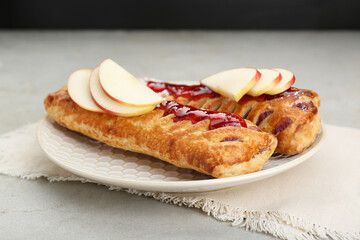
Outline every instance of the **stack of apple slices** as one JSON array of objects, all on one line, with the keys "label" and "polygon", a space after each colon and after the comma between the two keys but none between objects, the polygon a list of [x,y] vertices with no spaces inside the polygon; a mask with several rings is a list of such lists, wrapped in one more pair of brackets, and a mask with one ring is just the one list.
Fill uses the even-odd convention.
[{"label": "stack of apple slices", "polygon": [[87,110],[97,112],[105,112],[120,116],[137,116],[152,111],[155,107],[155,106],[163,101],[161,97],[116,63],[110,59],[106,59],[99,66],[92,70],[88,69],[81,69],[71,74],[68,81],[68,92],[73,101],[81,107]]},{"label": "stack of apple slices", "polygon": [[285,91],[291,87],[295,81],[295,76],[291,71],[284,69],[276,68],[272,69],[268,68],[259,69],[251,68],[238,68],[221,72],[210,76],[200,81],[204,85],[221,95],[228,97],[235,101],[239,101],[245,94],[256,97],[262,94],[266,94],[275,95]]}]

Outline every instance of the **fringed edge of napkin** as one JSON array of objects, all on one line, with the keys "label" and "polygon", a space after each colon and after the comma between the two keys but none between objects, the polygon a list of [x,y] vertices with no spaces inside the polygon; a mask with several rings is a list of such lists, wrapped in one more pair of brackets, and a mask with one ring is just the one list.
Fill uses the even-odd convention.
[{"label": "fringed edge of napkin", "polygon": [[115,186],[102,184],[91,180],[79,177],[75,175],[68,177],[60,177],[48,176],[42,173],[20,174],[13,172],[2,172],[0,173],[29,180],[35,180],[42,177],[46,178],[49,182],[66,181],[79,181],[83,183],[94,183],[98,185],[106,186],[109,190],[122,191],[140,196],[151,197],[164,203],[190,207],[199,209],[218,220],[225,222],[231,222],[232,226],[244,228],[248,231],[266,233],[281,239],[289,239],[306,240],[311,239],[315,240],[328,238],[337,240],[348,239],[360,239],[360,233],[345,233],[336,231],[320,226],[312,224],[294,216],[288,214],[275,211],[268,211],[264,212],[258,211],[247,211],[223,203],[217,202],[209,198],[199,198],[179,196],[175,196],[171,194],[160,192],[147,192],[131,189],[127,189]]},{"label": "fringed edge of napkin", "polygon": [[[126,189],[125,191],[132,194],[136,194],[140,196],[144,196],[151,197],[162,202],[183,206],[192,207],[200,209],[218,220],[226,222],[232,222],[232,226],[243,227],[248,231],[258,232],[262,232],[270,234],[281,239],[322,239],[327,238],[336,239],[360,239],[360,233],[345,233],[339,232],[320,226],[308,223],[301,219],[291,215],[274,211],[268,211],[264,212],[258,211],[247,211],[239,209],[223,203],[220,203],[208,198],[188,198],[181,196],[174,196],[164,193],[141,192],[136,190],[132,190]],[[118,190],[118,189],[110,187],[109,190]]]}]

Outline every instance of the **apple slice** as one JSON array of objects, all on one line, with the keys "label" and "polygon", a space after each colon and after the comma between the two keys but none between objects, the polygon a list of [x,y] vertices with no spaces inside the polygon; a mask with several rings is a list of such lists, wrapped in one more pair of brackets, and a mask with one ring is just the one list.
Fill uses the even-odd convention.
[{"label": "apple slice", "polygon": [[106,95],[101,86],[99,78],[99,66],[92,71],[90,78],[90,92],[93,99],[99,108],[108,113],[120,116],[136,116],[152,111],[156,105],[152,105],[144,107],[138,107],[130,106],[116,102],[111,99]]},{"label": "apple slice", "polygon": [[247,94],[255,97],[260,95],[275,87],[281,80],[282,76],[279,71],[272,69],[268,69],[264,68],[266,69],[257,69],[261,74],[261,76],[259,80],[254,87],[247,92]]},{"label": "apple slice", "polygon": [[85,109],[90,111],[99,112],[103,112],[95,103],[92,98],[90,93],[89,82],[90,77],[91,73],[91,69],[80,69],[71,74],[68,80],[68,92],[71,98],[76,104]]},{"label": "apple slice", "polygon": [[259,72],[254,68],[238,68],[236,69],[232,69],[215,74],[208,77],[200,81],[200,83],[208,87],[214,91],[224,96],[231,98],[232,100],[239,101],[241,97],[247,93],[250,89],[254,87],[259,80],[261,76],[260,72]]},{"label": "apple slice", "polygon": [[266,92],[266,94],[275,95],[283,92],[288,89],[293,85],[295,81],[295,77],[293,73],[291,71],[284,69],[278,68],[274,68],[274,70],[276,70],[280,72],[282,76],[282,78],[280,82],[275,86],[271,89]]},{"label": "apple slice", "polygon": [[149,88],[143,84],[136,78],[124,69],[119,65],[110,59],[105,59],[101,64],[99,68],[99,74],[100,82],[101,86],[106,94],[112,99],[117,102],[132,106],[152,106],[162,102],[163,98],[161,97]]}]

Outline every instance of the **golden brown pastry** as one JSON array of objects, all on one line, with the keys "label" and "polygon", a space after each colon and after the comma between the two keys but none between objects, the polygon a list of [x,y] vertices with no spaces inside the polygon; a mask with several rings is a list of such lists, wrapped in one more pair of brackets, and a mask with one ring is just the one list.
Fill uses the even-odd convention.
[{"label": "golden brown pastry", "polygon": [[276,151],[283,154],[295,154],[303,152],[314,142],[321,127],[321,122],[318,111],[320,104],[320,99],[317,93],[310,90],[291,88],[281,94],[272,96],[264,94],[258,97],[252,97],[246,94],[238,103],[226,97],[221,96],[204,86],[200,85],[187,86],[183,85],[169,84],[162,82],[156,82],[146,78],[147,85],[156,92],[167,95],[169,100],[175,100],[183,104],[214,111],[223,111],[239,115],[256,124],[261,130],[275,135],[278,140]]},{"label": "golden brown pastry", "polygon": [[226,113],[216,113],[189,107],[184,115],[184,106],[174,102],[164,102],[152,111],[144,115],[133,117],[121,117],[105,113],[90,112],[80,107],[72,101],[65,86],[58,91],[47,96],[44,103],[47,112],[53,119],[70,130],[76,131],[114,147],[150,155],[180,167],[193,169],[200,172],[218,178],[229,177],[259,171],[275,150],[278,141],[273,135],[261,131],[254,124],[235,115]]}]

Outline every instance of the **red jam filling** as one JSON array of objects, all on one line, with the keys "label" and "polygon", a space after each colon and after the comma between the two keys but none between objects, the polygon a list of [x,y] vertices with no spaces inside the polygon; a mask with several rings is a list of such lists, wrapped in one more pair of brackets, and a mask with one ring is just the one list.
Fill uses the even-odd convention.
[{"label": "red jam filling", "polygon": [[220,96],[220,95],[215,92],[211,90],[207,87],[202,85],[194,85],[190,86],[186,85],[171,84],[162,82],[147,81],[147,86],[157,93],[162,93],[168,96],[170,95],[176,97],[183,97],[188,98],[192,100],[196,100],[200,99],[204,97],[208,97],[212,98]]},{"label": "red jam filling", "polygon": [[265,94],[255,97],[248,95],[244,95],[239,101],[240,104],[243,103],[254,100],[260,102],[262,102],[275,99],[284,97],[289,96],[295,96],[299,95],[303,93],[303,92],[304,91],[294,87],[292,87],[287,90],[279,94],[273,95]]},{"label": "red jam filling", "polygon": [[264,120],[274,112],[273,110],[266,110],[262,112],[259,116],[257,120],[256,125],[257,125],[261,124],[263,120]]},{"label": "red jam filling", "polygon": [[206,110],[180,104],[175,101],[165,101],[160,104],[158,104],[156,108],[160,109],[165,110],[164,117],[170,114],[174,114],[173,121],[176,122],[184,120],[190,120],[194,124],[206,119],[210,120],[209,130],[217,129],[221,127],[232,126],[247,127],[245,120],[241,117],[237,115],[229,113]]},{"label": "red jam filling", "polygon": [[221,142],[230,142],[228,141],[235,142],[243,142],[243,140],[238,137],[229,136],[231,137],[227,137],[220,141]]},{"label": "red jam filling", "polygon": [[276,124],[273,134],[276,135],[283,131],[284,130],[290,125],[294,122],[288,117],[285,117],[283,118]]},{"label": "red jam filling", "polygon": [[298,103],[292,104],[292,108],[293,107],[306,111],[309,111],[315,114],[316,114],[318,110],[316,106],[311,102],[300,102]]},{"label": "red jam filling", "polygon": [[[170,95],[176,97],[174,98],[180,97],[184,97],[188,98],[192,100],[197,100],[204,97],[211,97],[209,98],[219,97],[220,95],[203,85],[193,85],[189,86],[187,85],[173,84],[161,82],[147,81],[147,86],[157,93],[163,93],[166,95]],[[307,94],[307,93],[300,89],[294,88],[296,87],[292,87],[282,93],[275,95],[262,94],[262,95],[255,97],[249,95],[245,95],[239,100],[239,104],[254,100],[260,102],[266,101],[288,96],[294,95]]]}]

